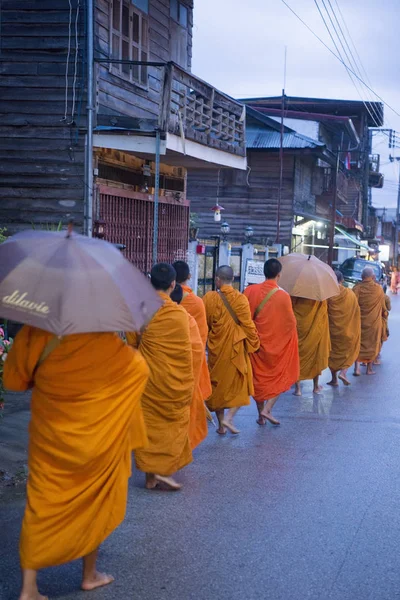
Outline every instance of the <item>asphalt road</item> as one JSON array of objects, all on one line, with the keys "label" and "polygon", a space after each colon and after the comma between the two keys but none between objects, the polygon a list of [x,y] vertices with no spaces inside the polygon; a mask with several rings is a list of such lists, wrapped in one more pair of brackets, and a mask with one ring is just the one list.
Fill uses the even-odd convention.
[{"label": "asphalt road", "polygon": [[[400,299],[395,298],[390,321],[391,338],[384,348],[383,361],[375,376],[356,379],[351,388],[326,389],[320,397],[312,396],[310,384],[306,384],[302,400],[286,393],[277,407],[276,414],[283,422],[279,429],[257,427],[255,405],[242,411],[237,421],[242,430],[241,436],[220,438],[211,428],[207,440],[196,453],[194,463],[178,476],[185,487],[181,493],[145,492],[141,473],[136,474],[131,484],[126,521],[102,546],[99,566],[116,576],[114,585],[89,594],[92,600],[250,600],[270,598],[276,600],[393,600],[400,597],[400,519],[399,512],[400,480],[400,392],[399,381]],[[19,579],[17,545],[23,506],[18,501],[0,508],[0,600],[13,600],[18,597]],[[40,589],[52,599],[79,600],[88,596],[79,591],[80,565],[76,563],[41,572]]]}]

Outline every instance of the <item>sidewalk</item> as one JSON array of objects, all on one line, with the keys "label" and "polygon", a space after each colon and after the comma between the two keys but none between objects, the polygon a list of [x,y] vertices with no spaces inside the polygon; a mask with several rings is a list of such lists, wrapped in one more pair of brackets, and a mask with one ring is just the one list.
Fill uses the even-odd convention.
[{"label": "sidewalk", "polygon": [[6,396],[3,416],[0,420],[0,502],[11,501],[24,497],[27,471],[28,426],[30,418],[29,401],[30,403],[30,394],[11,393]]}]

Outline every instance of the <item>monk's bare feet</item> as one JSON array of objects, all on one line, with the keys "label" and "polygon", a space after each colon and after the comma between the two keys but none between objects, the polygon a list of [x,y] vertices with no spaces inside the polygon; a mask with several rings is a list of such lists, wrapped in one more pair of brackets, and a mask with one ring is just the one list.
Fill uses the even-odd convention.
[{"label": "monk's bare feet", "polygon": [[361,376],[361,372],[358,368],[358,370],[355,370],[353,374],[354,377],[358,377]]},{"label": "monk's bare feet", "polygon": [[237,435],[241,432],[237,429],[231,421],[226,420],[223,422],[223,426],[231,432],[232,434]]},{"label": "monk's bare feet", "polygon": [[155,475],[156,480],[157,482],[157,486],[158,486],[168,491],[179,491],[182,487],[182,485],[175,481],[172,477],[157,475]]},{"label": "monk's bare feet", "polygon": [[97,588],[106,586],[114,582],[114,577],[110,575],[104,573],[100,573],[96,571],[93,576],[86,576],[83,580],[81,585],[81,589],[85,591],[89,591],[93,590]]},{"label": "monk's bare feet", "polygon": [[346,375],[340,373],[339,378],[343,383],[346,386],[350,386],[351,384],[352,383],[348,380]]},{"label": "monk's bare feet", "polygon": [[222,436],[227,434],[227,430],[223,427],[219,426],[221,427],[218,427],[216,431],[217,433],[218,434]]},{"label": "monk's bare feet", "polygon": [[33,595],[28,593],[21,593],[19,600],[48,600],[48,597],[42,595],[38,592],[34,594]]},{"label": "monk's bare feet", "polygon": [[376,359],[373,364],[375,365],[379,365],[377,366],[381,365],[381,361],[380,359]]},{"label": "monk's bare feet", "polygon": [[280,424],[281,423],[270,414],[272,413],[264,413],[263,411],[262,415],[268,422],[275,426],[279,426]]},{"label": "monk's bare feet", "polygon": [[366,374],[369,375],[374,375],[377,373],[372,369],[372,365],[370,362],[369,365],[368,364]]},{"label": "monk's bare feet", "polygon": [[260,414],[259,417],[256,422],[261,426],[264,426],[266,422],[264,417]]},{"label": "monk's bare feet", "polygon": [[324,386],[319,385],[313,388],[313,394],[317,394],[317,395],[322,393],[324,388],[322,387]]},{"label": "monk's bare feet", "polygon": [[329,382],[327,382],[327,385],[334,387],[338,387],[338,382],[333,380]]},{"label": "monk's bare feet", "polygon": [[157,481],[155,475],[151,473],[146,473],[146,477],[145,488],[151,490],[149,489],[154,489],[157,485]]},{"label": "monk's bare feet", "polygon": [[295,390],[293,394],[294,396],[301,397],[302,395],[302,393],[300,383],[296,383],[295,386]]}]

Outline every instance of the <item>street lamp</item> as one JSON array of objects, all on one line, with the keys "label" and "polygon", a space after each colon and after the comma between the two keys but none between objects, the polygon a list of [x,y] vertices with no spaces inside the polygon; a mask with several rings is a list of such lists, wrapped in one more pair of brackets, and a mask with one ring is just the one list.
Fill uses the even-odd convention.
[{"label": "street lamp", "polygon": [[230,232],[230,227],[228,223],[227,222],[223,222],[220,229],[224,243],[225,242]]},{"label": "street lamp", "polygon": [[247,226],[245,229],[244,233],[246,242],[248,245],[251,241],[251,239],[254,234],[254,230],[252,226]]}]

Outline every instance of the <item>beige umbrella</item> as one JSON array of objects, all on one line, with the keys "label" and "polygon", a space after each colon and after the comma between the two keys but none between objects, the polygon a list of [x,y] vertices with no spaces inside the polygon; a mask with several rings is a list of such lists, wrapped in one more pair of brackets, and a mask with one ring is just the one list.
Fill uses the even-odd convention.
[{"label": "beige umbrella", "polygon": [[304,298],[321,301],[337,295],[340,291],[336,276],[331,267],[314,256],[310,256],[297,253],[293,253],[279,259],[283,267],[279,284],[281,288],[288,292],[291,296]]}]

